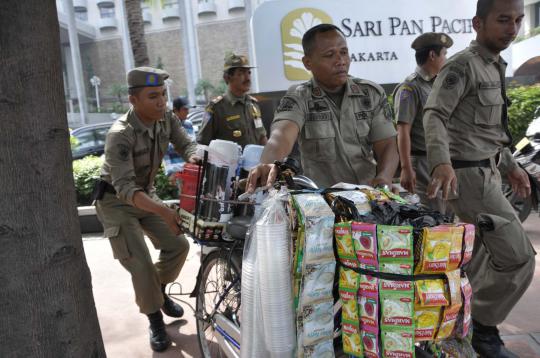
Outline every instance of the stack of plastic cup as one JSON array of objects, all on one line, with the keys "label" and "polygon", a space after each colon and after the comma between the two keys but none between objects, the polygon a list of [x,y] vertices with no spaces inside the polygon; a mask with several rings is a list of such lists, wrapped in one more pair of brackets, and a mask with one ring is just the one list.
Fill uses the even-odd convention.
[{"label": "stack of plastic cup", "polygon": [[259,280],[256,262],[257,251],[255,238],[251,237],[247,243],[242,264],[241,295],[241,354],[241,358],[262,357],[268,357],[270,354],[266,351],[263,328],[260,324],[262,317],[259,286]]},{"label": "stack of plastic cup", "polygon": [[290,263],[290,246],[287,222],[274,224],[256,223],[255,234],[257,242],[257,259],[259,271],[259,285],[261,296],[262,314],[266,347],[272,357],[291,357],[294,351],[295,341],[295,335]]}]

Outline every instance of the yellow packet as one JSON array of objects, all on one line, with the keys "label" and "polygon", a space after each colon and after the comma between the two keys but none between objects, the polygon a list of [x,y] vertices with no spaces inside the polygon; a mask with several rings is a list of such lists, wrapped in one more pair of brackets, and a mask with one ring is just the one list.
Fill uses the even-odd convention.
[{"label": "yellow packet", "polygon": [[439,323],[441,316],[442,307],[422,307],[415,304],[415,341],[417,342],[429,340],[433,340],[435,336]]},{"label": "yellow packet", "polygon": [[457,269],[459,267],[462,257],[463,238],[464,232],[464,226],[449,226],[452,233],[452,243],[449,256],[448,271]]},{"label": "yellow packet", "polygon": [[356,357],[363,357],[363,347],[361,342],[360,331],[359,326],[349,323],[343,323],[342,328],[343,347],[344,353],[349,354]]},{"label": "yellow packet", "polygon": [[443,312],[441,324],[437,333],[436,338],[438,340],[446,339],[452,336],[460,310],[461,310],[461,305],[455,305],[451,306],[445,307]]},{"label": "yellow packet", "polygon": [[450,304],[450,303],[445,285],[444,280],[440,279],[433,280],[419,280],[415,282],[416,290],[416,301],[420,306],[425,307],[429,307],[446,306]]},{"label": "yellow packet", "polygon": [[422,248],[420,261],[416,268],[415,273],[437,273],[446,272],[448,269],[449,258],[452,245],[452,232],[449,226],[438,226],[436,227],[424,228],[422,234]]}]

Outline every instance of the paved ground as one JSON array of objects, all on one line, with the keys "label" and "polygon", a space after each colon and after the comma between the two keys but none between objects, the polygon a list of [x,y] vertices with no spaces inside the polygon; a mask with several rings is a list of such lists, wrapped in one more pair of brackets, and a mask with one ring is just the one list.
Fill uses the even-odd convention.
[{"label": "paved ground", "polygon": [[[183,300],[186,313],[183,319],[177,320],[166,318],[167,329],[173,341],[173,347],[163,353],[153,353],[149,347],[146,317],[138,313],[138,309],[134,302],[134,297],[129,275],[113,258],[108,240],[101,239],[99,234],[84,236],[84,246],[88,263],[92,274],[95,301],[106,350],[108,357],[128,357],[132,358],[143,357],[200,357],[193,312],[195,301],[187,296],[174,296]],[[536,260],[536,272],[532,285],[506,322],[500,327],[507,345],[522,358],[540,358],[540,275],[540,254]],[[174,293],[189,293],[194,285],[200,258],[198,245],[193,244],[180,278],[183,287],[176,286],[172,288]],[[536,249],[540,253],[540,218],[534,213],[525,223],[525,227]],[[155,258],[157,253],[155,250],[150,250]]]}]

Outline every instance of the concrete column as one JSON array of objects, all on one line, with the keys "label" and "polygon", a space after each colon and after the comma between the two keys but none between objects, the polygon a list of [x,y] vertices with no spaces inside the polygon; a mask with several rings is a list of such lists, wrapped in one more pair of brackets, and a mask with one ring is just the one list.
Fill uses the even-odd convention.
[{"label": "concrete column", "polygon": [[193,17],[192,0],[178,0],[181,23],[182,41],[183,49],[184,53],[185,71],[189,103],[194,106],[196,102],[195,87],[198,81],[201,77],[200,63],[198,42],[197,31]]},{"label": "concrete column", "polygon": [[129,32],[128,28],[127,19],[124,0],[119,0],[118,13],[120,21],[123,58],[125,72],[127,72],[135,67],[134,64],[133,54],[131,44]]},{"label": "concrete column", "polygon": [[88,111],[86,94],[84,84],[84,79],[82,68],[80,51],[77,28],[76,27],[75,14],[72,0],[64,0],[64,5],[67,16],[69,41],[73,66],[74,79],[80,111],[81,124],[88,124]]},{"label": "concrete column", "polygon": [[[248,54],[251,65],[256,66],[256,58],[255,56],[253,34],[251,22],[255,6],[253,6],[256,1],[254,0],[245,0],[245,10],[246,30],[248,49]],[[251,92],[255,93],[259,92],[258,73],[258,68],[253,68],[251,78],[252,81]]]}]

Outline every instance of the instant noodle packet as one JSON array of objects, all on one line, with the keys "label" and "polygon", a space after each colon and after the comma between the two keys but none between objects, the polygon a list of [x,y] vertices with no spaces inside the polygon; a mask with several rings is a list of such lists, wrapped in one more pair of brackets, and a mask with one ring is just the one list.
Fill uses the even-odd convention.
[{"label": "instant noodle packet", "polygon": [[342,331],[343,349],[344,353],[357,357],[363,357],[363,348],[360,334],[360,330],[359,326],[351,323],[342,323]]},{"label": "instant noodle packet", "polygon": [[463,246],[463,254],[462,258],[461,265],[462,266],[469,262],[472,257],[474,247],[475,235],[475,226],[471,224],[460,224],[464,227]]},{"label": "instant noodle packet", "polygon": [[407,328],[412,331],[414,326],[414,292],[382,291],[380,295],[381,313],[380,323],[382,327],[396,327]]},{"label": "instant noodle packet", "polygon": [[362,327],[361,330],[361,335],[364,354],[364,358],[377,358],[380,356],[379,347],[379,338],[378,331],[371,331]]},{"label": "instant noodle packet", "polygon": [[442,307],[422,307],[418,305],[415,305],[415,342],[433,340],[438,329],[441,316]]},{"label": "instant noodle packet", "polygon": [[452,243],[450,251],[449,259],[448,264],[448,270],[454,270],[459,268],[462,258],[463,239],[464,233],[464,226],[456,226],[452,225],[449,226],[452,233]]},{"label": "instant noodle packet", "polygon": [[409,358],[413,358],[415,350],[414,345],[414,333],[413,333],[406,329],[396,327],[394,328],[384,329],[381,331],[382,347],[382,357],[387,358],[394,358],[398,357]]},{"label": "instant noodle packet", "polygon": [[446,287],[445,283],[443,279],[429,279],[427,280],[419,280],[415,282],[416,290],[416,301],[420,306],[425,307],[435,307],[446,306],[450,304]]},{"label": "instant noodle packet", "polygon": [[437,341],[451,337],[455,327],[458,315],[461,309],[461,305],[454,305],[452,306],[448,306],[444,308],[442,316],[442,320],[438,331],[436,337]]},{"label": "instant noodle packet", "polygon": [[377,240],[377,226],[374,224],[363,224],[365,223],[352,222],[351,226],[352,230],[352,240],[356,256],[360,264],[368,265],[378,267]]},{"label": "instant noodle packet", "polygon": [[420,261],[415,270],[415,273],[439,273],[447,271],[452,243],[452,236],[453,234],[450,227],[442,225],[440,226],[423,228],[421,235],[421,254]]}]

